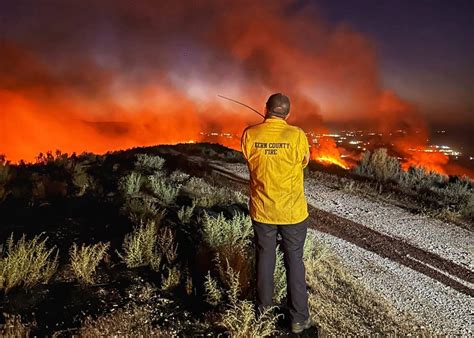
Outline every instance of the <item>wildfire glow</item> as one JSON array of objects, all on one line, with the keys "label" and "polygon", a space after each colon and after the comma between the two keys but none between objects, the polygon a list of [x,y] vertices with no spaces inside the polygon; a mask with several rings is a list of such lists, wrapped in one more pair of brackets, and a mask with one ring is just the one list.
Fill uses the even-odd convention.
[{"label": "wildfire glow", "polygon": [[423,148],[416,148],[414,151],[413,149],[411,155],[402,165],[403,170],[407,170],[411,167],[420,167],[424,168],[428,172],[432,171],[438,173],[447,175],[444,167],[448,162],[450,158],[441,152],[425,152]]},{"label": "wildfire glow", "polygon": [[[405,150],[410,148],[426,146],[427,130],[422,117],[412,105],[381,85],[375,48],[370,38],[346,25],[336,25],[317,17],[302,4],[290,15],[285,15],[289,3],[270,0],[254,1],[176,0],[171,3],[164,1],[92,1],[72,1],[58,1],[54,6],[32,5],[28,29],[17,29],[20,25],[10,28],[0,39],[0,153],[13,163],[20,160],[33,161],[39,153],[57,149],[68,153],[85,151],[99,153],[132,147],[195,141],[217,142],[234,149],[240,149],[239,136],[246,127],[259,122],[261,118],[243,108],[216,98],[218,93],[239,99],[261,111],[268,96],[275,92],[283,92],[290,97],[292,110],[289,122],[307,131],[324,129],[323,117],[342,119],[356,117],[373,121],[373,128],[387,134],[402,125],[423,130],[416,139],[395,141],[394,149],[411,163],[427,166],[444,173],[446,157],[438,159]],[[341,150],[331,137],[322,138],[311,149],[311,159],[348,168],[353,164],[341,158]],[[202,131],[219,133],[216,137],[209,139],[201,135]],[[31,31],[44,31],[47,38],[39,39]]]},{"label": "wildfire glow", "polygon": [[323,164],[334,164],[339,166],[345,169],[349,169],[348,163],[342,159],[340,151],[336,145],[336,143],[332,137],[324,136],[319,138],[317,143],[316,143],[311,146],[311,159],[319,162]]}]

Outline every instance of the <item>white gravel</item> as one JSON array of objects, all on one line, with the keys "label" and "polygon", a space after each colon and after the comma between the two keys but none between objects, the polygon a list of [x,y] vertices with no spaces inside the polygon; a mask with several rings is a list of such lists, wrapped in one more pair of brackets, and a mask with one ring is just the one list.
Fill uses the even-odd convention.
[{"label": "white gravel", "polygon": [[386,235],[402,240],[419,248],[436,254],[455,263],[470,269],[474,269],[472,250],[474,243],[474,239],[471,232],[452,224],[433,218],[413,214],[406,210],[388,203],[380,201],[375,202],[372,200],[328,187],[314,179],[309,179],[304,182],[308,203],[318,208],[361,224]]},{"label": "white gravel", "polygon": [[[422,323],[443,334],[473,335],[474,307],[473,298],[410,268],[366,250],[344,240],[316,230],[311,230],[316,232],[321,241],[330,247],[353,272],[354,276],[359,279],[369,288],[389,299],[399,311],[408,312],[421,319]],[[474,267],[473,262],[473,249],[474,239],[472,233],[453,224],[443,222],[433,218],[421,217],[399,207],[380,201],[376,201],[329,187],[322,182],[307,178],[305,185],[308,203],[317,208],[356,222],[381,233],[406,242],[414,246],[437,255],[472,271]],[[244,178],[248,178],[247,166],[240,164],[224,164],[225,168]],[[471,288],[472,284],[458,278],[450,277]]]}]

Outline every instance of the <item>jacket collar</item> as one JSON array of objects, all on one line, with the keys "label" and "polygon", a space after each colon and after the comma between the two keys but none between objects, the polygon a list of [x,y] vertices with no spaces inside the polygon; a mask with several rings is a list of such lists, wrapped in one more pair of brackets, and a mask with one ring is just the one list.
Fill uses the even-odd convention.
[{"label": "jacket collar", "polygon": [[287,124],[287,122],[283,119],[282,119],[271,117],[267,118],[266,118],[264,122],[267,123],[282,123]]}]

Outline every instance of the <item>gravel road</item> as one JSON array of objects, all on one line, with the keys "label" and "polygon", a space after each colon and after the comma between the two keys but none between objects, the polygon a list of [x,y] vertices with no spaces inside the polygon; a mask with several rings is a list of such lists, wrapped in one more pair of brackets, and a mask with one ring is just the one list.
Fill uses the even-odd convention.
[{"label": "gravel road", "polygon": [[[474,304],[473,297],[474,276],[473,253],[474,236],[470,231],[434,218],[422,217],[389,203],[335,189],[316,179],[306,179],[305,186],[314,231],[323,243],[329,246],[353,272],[354,276],[360,280],[369,288],[389,299],[399,311],[408,312],[417,317],[427,326],[442,334],[473,335]],[[240,164],[224,164],[225,169],[243,178],[248,179],[247,166]]]}]

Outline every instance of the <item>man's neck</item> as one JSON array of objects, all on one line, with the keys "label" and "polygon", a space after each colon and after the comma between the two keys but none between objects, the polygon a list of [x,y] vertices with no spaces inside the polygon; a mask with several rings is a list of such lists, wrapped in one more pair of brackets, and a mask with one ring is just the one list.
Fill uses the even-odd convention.
[{"label": "man's neck", "polygon": [[270,115],[265,118],[270,119],[281,120],[285,121],[285,118],[279,117],[272,115]]}]

